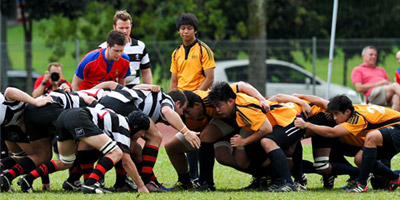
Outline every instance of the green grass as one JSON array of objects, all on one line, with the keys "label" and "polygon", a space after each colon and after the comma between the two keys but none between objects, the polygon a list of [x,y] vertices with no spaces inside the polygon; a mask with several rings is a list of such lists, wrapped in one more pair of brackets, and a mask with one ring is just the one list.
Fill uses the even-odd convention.
[{"label": "green grass", "polygon": [[[400,195],[399,189],[394,192],[376,191],[373,190],[364,194],[348,194],[343,192],[340,187],[345,185],[345,181],[347,180],[348,176],[339,176],[335,181],[335,186],[333,190],[328,190],[322,189],[322,183],[319,181],[321,176],[312,174],[308,175],[308,191],[295,193],[273,193],[253,191],[244,192],[237,190],[248,185],[251,179],[250,175],[239,172],[231,168],[216,164],[214,174],[217,190],[216,192],[174,192],[159,194],[141,194],[138,199],[233,199],[326,199],[398,199]],[[61,187],[62,183],[67,177],[67,171],[53,173],[50,177],[52,190],[49,192],[40,192],[41,180],[34,181],[34,189],[39,192],[31,194],[27,194],[19,192],[13,193],[0,193],[0,199],[16,199],[20,200],[29,199],[67,199],[71,200],[94,199],[132,199],[137,197],[137,193],[116,193],[104,195],[86,195],[79,193],[71,193],[63,191]],[[177,179],[177,175],[168,159],[164,148],[161,148],[155,168],[155,172],[159,180],[167,186],[172,186]],[[106,187],[112,187],[115,175],[114,169],[106,173]],[[305,159],[312,160],[311,150],[311,145],[304,145],[304,155]],[[392,161],[393,169],[400,169],[400,157],[396,156]],[[15,186],[17,180],[14,180],[14,189],[21,190]]]}]

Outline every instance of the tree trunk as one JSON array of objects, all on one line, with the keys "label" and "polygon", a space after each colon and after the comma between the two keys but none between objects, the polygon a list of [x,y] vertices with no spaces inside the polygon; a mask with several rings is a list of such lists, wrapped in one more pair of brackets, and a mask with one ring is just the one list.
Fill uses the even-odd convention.
[{"label": "tree trunk", "polygon": [[249,58],[248,79],[249,83],[255,87],[262,95],[266,95],[266,89],[265,85],[266,81],[266,66],[265,62],[266,58],[266,21],[265,4],[264,0],[248,0],[248,10],[250,14],[248,22],[249,38],[251,42],[249,49]]},{"label": "tree trunk", "polygon": [[7,17],[1,13],[0,12],[1,18],[0,24],[1,28],[1,32],[0,45],[1,51],[0,75],[1,73],[0,82],[0,90],[3,91],[6,87],[8,83],[8,79],[7,72],[9,68],[10,70],[11,64],[8,56],[7,45],[7,25],[6,21]]},{"label": "tree trunk", "polygon": [[32,71],[32,21],[29,17],[27,18],[26,19],[25,12],[25,4],[20,1],[21,8],[20,10],[21,12],[23,26],[24,30],[25,40],[25,67],[27,74],[26,78],[27,78],[26,82],[26,86],[25,91],[30,94],[33,90]]}]

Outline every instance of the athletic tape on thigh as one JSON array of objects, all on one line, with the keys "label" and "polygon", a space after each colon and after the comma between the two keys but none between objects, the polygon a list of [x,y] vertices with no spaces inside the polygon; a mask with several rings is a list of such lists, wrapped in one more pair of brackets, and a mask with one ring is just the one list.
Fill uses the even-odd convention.
[{"label": "athletic tape on thigh", "polygon": [[214,149],[217,149],[219,147],[225,147],[229,148],[231,153],[233,152],[233,149],[228,141],[220,141],[215,143],[214,144]]},{"label": "athletic tape on thigh", "polygon": [[105,155],[109,154],[111,152],[117,148],[117,143],[114,141],[111,140],[107,142],[104,146],[100,148],[100,151]]},{"label": "athletic tape on thigh", "polygon": [[27,155],[24,151],[20,151],[22,152],[13,153],[13,156],[16,158],[22,158],[27,157]]},{"label": "athletic tape on thigh", "polygon": [[313,167],[317,170],[323,170],[328,168],[329,166],[329,157],[316,157],[314,160]]},{"label": "athletic tape on thigh", "polygon": [[59,156],[61,161],[66,164],[73,164],[74,160],[75,162],[76,156],[75,154],[74,154],[66,156],[64,156],[60,154],[60,156]]}]

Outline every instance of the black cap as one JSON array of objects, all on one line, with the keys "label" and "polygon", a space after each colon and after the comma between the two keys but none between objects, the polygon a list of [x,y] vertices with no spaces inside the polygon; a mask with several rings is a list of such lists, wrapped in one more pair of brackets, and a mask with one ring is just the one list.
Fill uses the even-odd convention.
[{"label": "black cap", "polygon": [[144,113],[141,111],[133,111],[128,117],[128,123],[130,127],[131,131],[131,136],[141,130],[148,130],[150,126],[150,120],[148,116]]}]

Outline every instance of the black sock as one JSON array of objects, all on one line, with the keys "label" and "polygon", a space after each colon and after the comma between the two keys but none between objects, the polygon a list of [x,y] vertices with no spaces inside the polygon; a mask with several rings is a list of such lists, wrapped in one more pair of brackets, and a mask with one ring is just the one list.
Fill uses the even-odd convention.
[{"label": "black sock", "polygon": [[358,180],[358,182],[364,185],[367,185],[367,181],[369,177],[369,175],[372,171],[374,165],[376,161],[377,149],[375,148],[371,148],[363,147],[362,164],[361,162],[360,174]]},{"label": "black sock", "polygon": [[43,175],[42,177],[41,175],[42,184],[50,184],[50,182],[49,175]]},{"label": "black sock", "polygon": [[394,180],[399,178],[399,175],[394,172],[389,168],[381,162],[380,161],[376,161],[372,171],[374,174],[381,175],[384,177],[386,177],[390,180]]},{"label": "black sock", "polygon": [[36,168],[36,164],[28,157],[25,157],[15,165],[15,166],[8,170],[8,172],[4,174],[8,179],[11,183],[12,180],[20,175],[24,174],[33,170]]},{"label": "black sock", "polygon": [[[99,158],[99,154],[97,150],[85,150],[83,151],[77,151],[77,158],[78,162],[80,165],[81,172],[84,178],[84,181],[86,181],[93,170],[94,164],[98,159]],[[71,177],[72,180],[70,182],[75,178]]]},{"label": "black sock", "polygon": [[119,187],[123,187],[125,183],[126,173],[126,172],[123,167],[122,162],[123,161],[118,161],[120,162],[117,162],[115,166],[116,176],[116,181],[114,187],[118,188]]},{"label": "black sock", "polygon": [[300,184],[304,184],[303,181],[302,174],[303,176],[303,164],[302,160],[303,154],[303,150],[300,140],[296,145],[296,147],[293,153],[292,157],[293,165],[292,172],[292,176],[293,176],[295,181],[299,182]]},{"label": "black sock", "polygon": [[306,173],[317,173],[314,167],[312,162],[307,160],[303,160],[302,163],[303,161],[303,172]]},{"label": "black sock", "polygon": [[85,181],[85,185],[92,185],[99,181],[100,179],[104,177],[104,174],[114,166],[114,164],[113,160],[106,156],[105,156],[101,158],[96,165],[96,166],[92,173],[90,174],[89,178]]},{"label": "black sock", "polygon": [[205,182],[210,185],[214,185],[213,172],[215,161],[214,147],[214,143],[205,142],[201,142],[200,150],[199,154],[200,166],[200,180]]},{"label": "black sock", "polygon": [[[35,179],[39,177],[39,176],[44,177],[47,176],[47,178],[49,174],[54,172],[58,170],[56,165],[53,160],[46,162],[34,170],[33,170],[29,173],[25,177],[28,182],[32,183]],[[42,184],[43,182],[43,178],[42,179]],[[48,181],[47,183],[49,183]],[[46,184],[45,182],[44,184]]]},{"label": "black sock", "polygon": [[331,173],[334,175],[340,175],[347,174],[349,175],[351,179],[355,179],[359,176],[360,172],[360,169],[353,166],[340,163],[334,163],[330,164],[332,165]]},{"label": "black sock", "polygon": [[3,170],[8,169],[14,166],[17,162],[11,157],[6,157],[0,160],[0,165],[3,165]]},{"label": "black sock", "polygon": [[293,183],[290,173],[288,165],[285,154],[283,152],[279,147],[278,149],[272,150],[271,152],[267,153],[271,160],[271,164],[275,171],[278,173],[279,177],[279,178],[283,178],[288,183],[294,184]]},{"label": "black sock", "polygon": [[74,161],[74,162],[72,167],[69,170],[69,176],[67,180],[68,182],[73,183],[78,180],[79,180],[82,175],[82,172],[78,158]]},{"label": "black sock", "polygon": [[190,183],[190,176],[188,172],[187,173],[179,174],[178,172],[178,181],[183,182],[181,183],[186,184]]},{"label": "black sock", "polygon": [[150,145],[145,145],[142,152],[142,167],[141,172],[142,172],[141,176],[144,183],[145,184],[149,183],[151,179],[151,177],[153,173],[153,169],[156,162],[157,157],[159,149],[158,147]]}]

